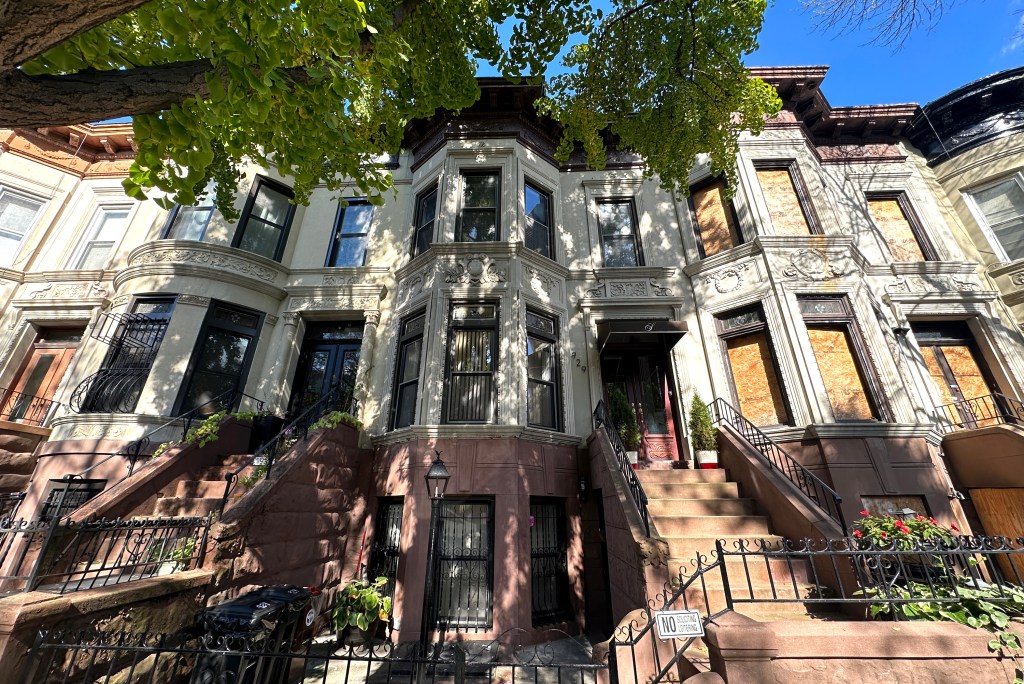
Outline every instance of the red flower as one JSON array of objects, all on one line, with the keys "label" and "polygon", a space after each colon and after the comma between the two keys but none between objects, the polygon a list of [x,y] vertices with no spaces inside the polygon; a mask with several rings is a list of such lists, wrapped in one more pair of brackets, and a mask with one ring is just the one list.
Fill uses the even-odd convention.
[{"label": "red flower", "polygon": [[919,515],[917,517],[918,522],[919,521],[924,521],[926,517]]},{"label": "red flower", "polygon": [[955,531],[959,531],[958,527],[954,524],[951,524],[951,529]]},{"label": "red flower", "polygon": [[929,521],[933,524],[938,524],[936,520],[932,517],[929,517]]},{"label": "red flower", "polygon": [[861,538],[863,535],[861,531],[859,530],[855,530],[853,533],[854,537],[859,538]]},{"label": "red flower", "polygon": [[879,536],[882,538],[887,538],[887,536],[888,536],[886,532],[883,531],[879,533]]},{"label": "red flower", "polygon": [[868,511],[867,510],[863,510],[859,513],[863,516],[867,516],[870,515]]}]

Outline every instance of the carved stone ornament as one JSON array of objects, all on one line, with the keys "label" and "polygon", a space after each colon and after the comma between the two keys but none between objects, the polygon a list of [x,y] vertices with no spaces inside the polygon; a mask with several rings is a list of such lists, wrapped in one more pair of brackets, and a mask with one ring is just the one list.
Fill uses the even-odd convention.
[{"label": "carved stone ornament", "polygon": [[604,283],[599,281],[598,285],[594,287],[586,289],[584,296],[584,298],[602,298],[607,296],[607,285]]},{"label": "carved stone ornament", "polygon": [[364,312],[365,320],[365,325],[379,326],[381,315],[381,313],[379,310],[368,310]]},{"label": "carved stone ornament", "polygon": [[182,294],[177,297],[177,302],[183,304],[200,306],[201,307],[207,307],[210,305],[211,299],[207,297],[186,294]]},{"label": "carved stone ornament", "polygon": [[654,296],[665,297],[673,295],[673,290],[668,287],[659,285],[652,279],[648,282],[642,281],[599,281],[598,285],[585,290],[584,298],[629,298]]},{"label": "carved stone ornament", "polygon": [[609,296],[614,298],[625,297],[643,297],[648,295],[648,286],[646,282],[641,281],[637,282],[612,282],[609,287]]},{"label": "carved stone ornament", "polygon": [[354,285],[359,283],[359,276],[352,275],[346,276],[341,276],[327,275],[323,277],[323,285],[328,286],[339,286]]},{"label": "carved stone ornament", "polygon": [[72,429],[69,437],[88,438],[116,438],[125,437],[134,429],[127,426],[113,426],[105,424],[88,423],[86,424],[78,424]]},{"label": "carved stone ornament", "polygon": [[409,299],[423,291],[427,285],[435,266],[431,266],[404,279],[399,288],[397,299],[400,303],[405,303]]},{"label": "carved stone ornament", "polygon": [[649,284],[655,296],[664,297],[673,295],[673,290],[668,287],[659,285],[652,279]]},{"label": "carved stone ornament", "polygon": [[1011,282],[1016,285],[1020,286],[1024,286],[1024,272],[1019,272],[1011,275]]},{"label": "carved stone ornament", "polygon": [[120,295],[113,299],[112,304],[114,307],[126,305],[131,299],[131,295],[125,294]]},{"label": "carved stone ornament", "polygon": [[312,297],[292,297],[289,301],[289,309],[294,311],[305,310],[340,310],[363,309],[377,309],[379,305],[379,297],[373,296],[366,296],[354,297],[342,296],[337,299],[324,299]]},{"label": "carved stone ornament", "polygon": [[279,317],[275,315],[268,314],[266,317],[266,321],[268,325],[272,326],[276,326],[279,321]]},{"label": "carved stone ornament", "polygon": [[949,279],[953,287],[959,291],[970,292],[974,292],[980,289],[977,284],[964,279],[958,278],[955,276],[950,276]]},{"label": "carved stone ornament", "polygon": [[849,273],[853,270],[849,255],[844,252],[831,252],[810,248],[804,248],[793,251],[789,256],[789,265],[783,269],[783,276],[812,281],[826,281],[838,278]]},{"label": "carved stone ornament", "polygon": [[549,296],[558,296],[559,280],[541,270],[528,266],[524,266],[524,270],[530,280],[531,285],[534,291]]},{"label": "carved stone ornament", "polygon": [[132,260],[131,265],[143,265],[168,262],[178,262],[196,264],[231,271],[267,282],[273,282],[277,275],[276,270],[247,260],[198,249],[170,249],[157,251],[147,252]]},{"label": "carved stone ornament", "polygon": [[712,285],[716,291],[723,294],[737,290],[745,284],[745,274],[749,272],[751,267],[751,262],[747,261],[742,263],[719,270],[707,275],[704,280],[706,285]]},{"label": "carved stone ornament", "polygon": [[49,299],[78,299],[108,296],[108,290],[98,282],[88,283],[59,283],[49,282],[43,286],[36,289],[27,297],[34,300]]},{"label": "carved stone ornament", "polygon": [[453,284],[464,284],[475,285],[492,284],[507,281],[507,271],[500,269],[496,263],[492,262],[487,255],[470,255],[456,259],[453,265],[442,266],[446,283]]}]

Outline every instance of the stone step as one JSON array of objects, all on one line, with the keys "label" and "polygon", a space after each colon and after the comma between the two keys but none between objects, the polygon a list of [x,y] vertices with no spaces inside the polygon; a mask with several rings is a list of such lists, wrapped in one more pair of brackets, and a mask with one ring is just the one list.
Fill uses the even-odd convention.
[{"label": "stone step", "polygon": [[158,516],[204,516],[219,510],[222,499],[221,495],[216,497],[196,498],[166,497],[159,499],[155,507],[154,514]]},{"label": "stone step", "polygon": [[636,474],[641,483],[646,487],[647,483],[696,483],[723,482],[727,481],[725,469],[672,469],[670,470],[636,470]]},{"label": "stone step", "polygon": [[[763,562],[759,565],[750,564],[745,570],[740,564],[728,562],[727,566],[729,583],[735,597],[747,597],[766,598],[774,595],[780,598],[790,599],[807,596],[812,593],[812,585],[808,580],[810,573],[807,567],[794,563],[791,568],[784,562],[773,562],[767,567]],[[673,571],[672,582],[676,583],[681,576],[684,583],[695,574],[695,564],[683,562],[672,557],[669,561],[669,568]],[[723,571],[717,567],[704,572],[703,579],[694,579],[694,586],[705,586],[710,588],[721,589],[724,585]]]},{"label": "stone step", "polygon": [[717,535],[730,537],[737,535],[769,535],[768,517],[758,515],[659,515],[654,516],[655,525],[661,536],[671,543],[671,538],[698,535]]},{"label": "stone step", "polygon": [[736,498],[740,497],[737,482],[703,482],[681,483],[651,483],[643,484],[644,491],[650,500],[666,498],[671,499]]},{"label": "stone step", "polygon": [[732,541],[742,539],[748,542],[748,547],[751,551],[757,548],[756,541],[763,539],[772,544],[781,543],[782,537],[775,535],[760,533],[762,534],[697,535],[675,536],[664,539],[668,544],[671,558],[695,559],[699,552],[710,560],[716,548],[716,539],[725,539],[724,546],[727,550],[734,547]]},{"label": "stone step", "polygon": [[[734,602],[733,611],[753,618],[766,620],[793,619],[808,619],[807,606],[797,601],[781,601],[774,600],[761,603],[748,603]],[[721,588],[690,586],[673,604],[672,609],[677,610],[685,609],[698,610],[703,617],[710,611],[714,613],[726,608],[725,592]],[[771,595],[770,589],[766,589],[762,592],[754,595],[758,598],[770,599]],[[735,600],[738,596],[734,588],[731,592]],[[809,586],[803,588],[809,591]]]},{"label": "stone step", "polygon": [[756,513],[756,506],[753,499],[733,498],[677,499],[660,498],[649,500],[648,509],[652,516],[656,518],[663,516],[678,516],[751,515]]},{"label": "stone step", "polygon": [[179,481],[176,487],[174,496],[180,498],[218,498],[223,496],[226,485],[226,481],[222,479],[218,480],[195,480]]}]

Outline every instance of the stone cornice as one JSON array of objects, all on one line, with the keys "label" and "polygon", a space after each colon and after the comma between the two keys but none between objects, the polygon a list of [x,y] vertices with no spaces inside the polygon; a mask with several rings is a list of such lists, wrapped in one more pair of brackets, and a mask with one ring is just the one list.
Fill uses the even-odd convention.
[{"label": "stone cornice", "polygon": [[374,446],[398,443],[419,439],[501,439],[514,438],[528,441],[578,447],[583,445],[585,438],[569,434],[546,431],[528,427],[509,425],[417,425],[370,437]]}]

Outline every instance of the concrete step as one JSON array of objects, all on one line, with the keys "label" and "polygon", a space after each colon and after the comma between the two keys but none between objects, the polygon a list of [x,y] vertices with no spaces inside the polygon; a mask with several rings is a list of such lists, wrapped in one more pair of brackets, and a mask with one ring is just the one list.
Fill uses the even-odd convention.
[{"label": "concrete step", "polygon": [[727,537],[738,535],[769,535],[768,517],[758,515],[700,515],[659,515],[653,516],[655,525],[661,536],[671,543],[673,537],[686,537],[696,535],[716,535]]},{"label": "concrete step", "polygon": [[739,494],[738,484],[731,482],[702,482],[680,483],[658,483],[652,482],[643,485],[644,491],[650,500],[664,499],[738,498]]},{"label": "concrete step", "polygon": [[179,498],[207,498],[222,497],[225,491],[226,481],[222,479],[218,480],[196,480],[178,481],[174,495]]},{"label": "concrete step", "polygon": [[756,505],[752,499],[732,498],[676,499],[661,498],[649,500],[648,507],[650,514],[656,518],[662,516],[686,516],[749,515],[756,514]]},{"label": "concrete step", "polygon": [[196,498],[165,497],[158,500],[154,512],[158,516],[204,516],[219,510],[222,499],[220,495],[216,497]]},{"label": "concrete step", "polygon": [[671,470],[636,470],[636,474],[641,483],[646,487],[647,483],[694,483],[723,482],[727,481],[725,469],[673,469]]}]

